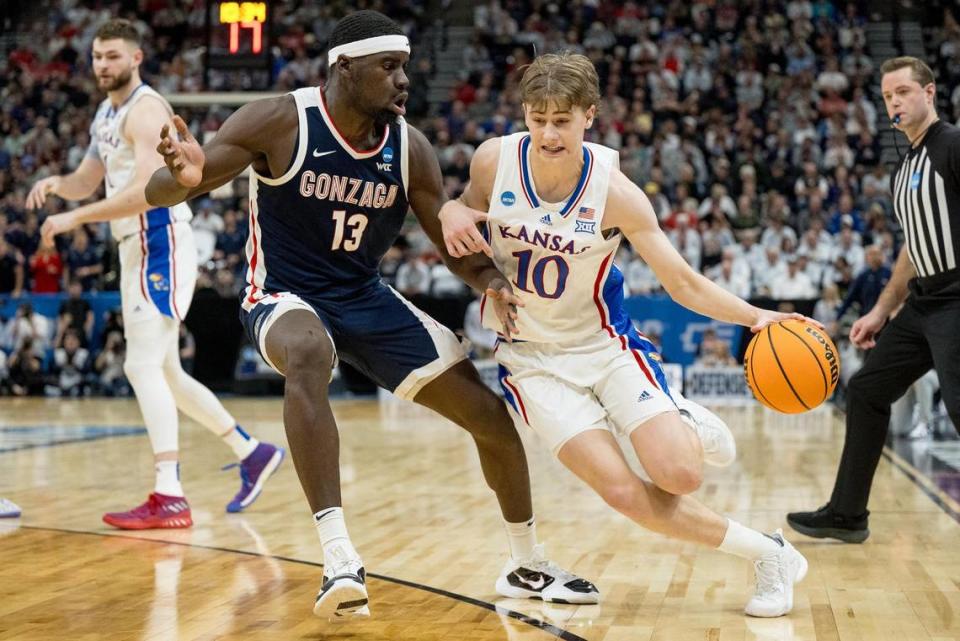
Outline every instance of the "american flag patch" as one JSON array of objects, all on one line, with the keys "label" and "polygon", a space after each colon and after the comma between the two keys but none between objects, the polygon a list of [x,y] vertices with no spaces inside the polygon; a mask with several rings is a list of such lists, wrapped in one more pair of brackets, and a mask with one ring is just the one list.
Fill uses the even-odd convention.
[{"label": "american flag patch", "polygon": [[595,208],[581,207],[578,214],[578,219],[583,220],[593,220],[595,215]]}]

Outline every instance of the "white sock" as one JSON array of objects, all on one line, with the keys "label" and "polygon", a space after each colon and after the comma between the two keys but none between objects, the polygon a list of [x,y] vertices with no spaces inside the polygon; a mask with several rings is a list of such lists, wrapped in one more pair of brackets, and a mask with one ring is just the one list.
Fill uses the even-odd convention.
[{"label": "white sock", "polygon": [[240,461],[248,457],[256,448],[259,445],[259,441],[245,432],[239,425],[235,425],[232,429],[221,437],[224,441],[233,451]]},{"label": "white sock", "polygon": [[183,497],[184,493],[179,478],[179,464],[177,460],[171,461],[160,461],[155,464],[156,477],[155,492],[164,495],[176,497]]},{"label": "white sock", "polygon": [[354,548],[347,531],[342,507],[330,507],[319,511],[313,515],[317,530],[324,552],[324,567],[332,567],[347,560],[358,559],[359,555]]},{"label": "white sock", "polygon": [[528,559],[533,555],[534,549],[537,543],[535,517],[531,517],[530,520],[519,523],[504,522],[509,544],[511,556],[514,560],[519,560]]},{"label": "white sock", "polygon": [[723,540],[717,549],[722,552],[732,554],[752,561],[779,550],[781,546],[776,540],[762,533],[744,526],[733,520],[728,518],[728,527]]}]

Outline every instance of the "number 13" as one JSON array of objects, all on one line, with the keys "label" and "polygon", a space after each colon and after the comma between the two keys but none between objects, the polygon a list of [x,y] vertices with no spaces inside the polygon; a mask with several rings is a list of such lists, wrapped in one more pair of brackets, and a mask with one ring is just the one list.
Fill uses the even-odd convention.
[{"label": "number 13", "polygon": [[[342,248],[345,251],[351,252],[357,250],[360,244],[362,236],[368,223],[368,217],[364,214],[354,214],[347,218],[345,210],[335,210],[332,215],[336,225],[332,246],[332,250],[338,250]],[[349,229],[349,237],[344,240],[344,235],[345,227]]]}]

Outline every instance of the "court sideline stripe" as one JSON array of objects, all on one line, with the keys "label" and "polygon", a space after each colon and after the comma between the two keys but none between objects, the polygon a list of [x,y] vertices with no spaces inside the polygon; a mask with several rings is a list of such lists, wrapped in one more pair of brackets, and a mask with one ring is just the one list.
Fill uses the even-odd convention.
[{"label": "court sideline stripe", "polygon": [[[120,437],[136,436],[148,434],[145,427],[119,426],[79,426],[119,430],[114,432],[95,434],[60,440],[36,443],[30,443],[8,447],[0,447],[0,455],[10,452],[54,447],[59,446]],[[8,426],[0,427],[0,433],[22,431],[51,426],[45,425],[36,426]],[[77,426],[62,426],[71,429]]]},{"label": "court sideline stripe", "polygon": [[[375,573],[367,573],[366,576],[380,580],[424,591],[486,609],[495,613],[504,615],[541,630],[563,641],[588,641],[575,634],[525,614],[504,608],[491,603],[438,588],[406,580]],[[61,528],[21,525],[19,529],[126,539],[143,542],[209,550],[272,559],[322,568],[324,564],[295,558],[222,547],[144,538],[129,535]]]},{"label": "court sideline stripe", "polygon": [[925,475],[889,447],[885,445],[882,453],[885,459],[906,476],[910,480],[945,513],[955,521],[960,524],[960,504],[941,490]]}]

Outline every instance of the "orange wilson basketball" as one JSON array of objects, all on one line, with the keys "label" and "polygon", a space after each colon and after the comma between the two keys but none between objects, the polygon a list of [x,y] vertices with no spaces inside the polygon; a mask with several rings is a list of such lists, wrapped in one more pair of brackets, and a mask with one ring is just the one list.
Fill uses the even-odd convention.
[{"label": "orange wilson basketball", "polygon": [[839,359],[836,347],[823,330],[810,323],[797,320],[789,320],[767,326],[753,337],[746,351],[744,365],[746,380],[755,397],[764,405],[779,412],[791,414],[801,413],[815,408],[831,396],[839,379]]}]

